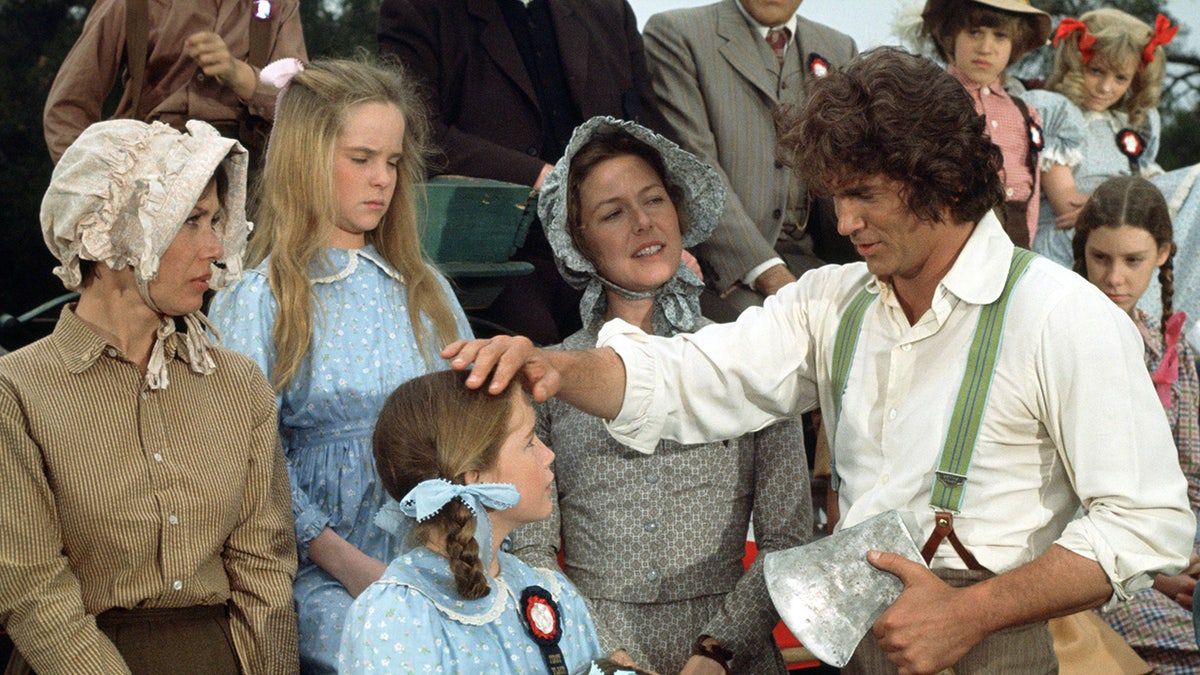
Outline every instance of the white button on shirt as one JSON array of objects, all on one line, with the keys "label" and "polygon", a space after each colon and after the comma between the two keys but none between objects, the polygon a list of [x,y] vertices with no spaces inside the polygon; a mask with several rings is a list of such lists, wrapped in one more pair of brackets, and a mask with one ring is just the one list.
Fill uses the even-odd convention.
[{"label": "white button on shirt", "polygon": [[[622,321],[609,322],[600,333],[598,344],[616,349],[626,368],[625,404],[609,428],[618,442],[652,453],[660,437],[691,443],[736,436],[816,407],[834,410],[830,388],[832,346],[841,312],[862,287],[872,288],[880,295],[867,310],[836,426],[827,429],[841,483],[842,526],[850,526],[889,509],[913,511],[923,532],[933,531],[930,489],[981,306],[997,299],[1003,287],[1013,247],[993,214],[986,215],[937,289],[928,312],[910,325],[890,287],[874,280],[863,263],[817,269],[781,291],[777,302],[744,313],[738,321],[670,339],[649,337]],[[1047,260],[1037,259],[1014,290],[956,532],[984,566],[999,573],[1029,562],[1055,543],[1101,564],[1114,586],[1114,601],[1150,584],[1153,571],[1181,569],[1190,551],[1195,526],[1169,428],[1143,362],[1141,339],[1128,316],[1081,277]],[[962,568],[962,562],[946,545],[935,556],[933,567]],[[900,361],[892,351],[900,342],[913,345]],[[901,411],[885,428],[882,416]],[[1081,503],[1088,506],[1086,516],[1074,518]]]}]

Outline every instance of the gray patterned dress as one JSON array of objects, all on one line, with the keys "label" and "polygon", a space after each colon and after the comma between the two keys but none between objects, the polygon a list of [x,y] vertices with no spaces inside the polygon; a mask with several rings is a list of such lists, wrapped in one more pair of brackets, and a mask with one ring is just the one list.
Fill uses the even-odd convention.
[{"label": "gray patterned dress", "polygon": [[[687,446],[664,440],[653,455],[645,455],[620,445],[608,435],[601,420],[554,399],[537,407],[537,433],[556,453],[557,502],[551,519],[521,527],[512,536],[513,552],[535,567],[556,566],[559,549],[564,551],[566,573],[587,600],[605,653],[624,648],[640,665],[664,673],[677,673],[688,659],[693,641],[701,634],[712,635],[736,653],[731,672],[746,674],[786,672],[771,634],[778,618],[767,594],[759,560],[744,574],[741,560],[751,515],[759,550],[776,550],[806,543],[812,531],[812,511],[802,433],[798,422],[783,422],[731,441]],[[597,332],[585,328],[561,343],[564,350],[594,347]]]}]

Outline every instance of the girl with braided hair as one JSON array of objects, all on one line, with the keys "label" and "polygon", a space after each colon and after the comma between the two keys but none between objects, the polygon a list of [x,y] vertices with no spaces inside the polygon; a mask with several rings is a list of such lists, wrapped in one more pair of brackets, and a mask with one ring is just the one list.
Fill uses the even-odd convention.
[{"label": "girl with braided hair", "polygon": [[[1200,508],[1200,430],[1198,426],[1200,391],[1193,352],[1182,335],[1185,313],[1172,311],[1174,242],[1171,221],[1165,199],[1153,184],[1137,176],[1110,178],[1097,188],[1079,214],[1073,239],[1074,267],[1130,315],[1142,334],[1145,342],[1145,361],[1168,416],[1177,447],[1180,464],[1189,483],[1189,497],[1193,510]],[[1192,594],[1200,568],[1199,559],[1194,553],[1191,565],[1177,576],[1157,575],[1153,588],[1144,590],[1104,614],[1106,619],[1158,673],[1193,672],[1200,666],[1200,655],[1192,628]],[[1157,268],[1161,289],[1162,315],[1154,318],[1136,307]]]},{"label": "girl with braided hair", "polygon": [[550,517],[554,453],[534,435],[534,410],[518,384],[499,396],[464,386],[465,374],[444,371],[412,379],[395,390],[385,402],[372,441],[381,483],[398,502],[386,505],[375,522],[405,543],[405,551],[356,599],[347,616],[339,658],[341,672],[426,672],[481,673],[581,672],[601,653],[595,629],[581,596],[560,571],[533,568],[501,549],[501,544],[516,526]]}]

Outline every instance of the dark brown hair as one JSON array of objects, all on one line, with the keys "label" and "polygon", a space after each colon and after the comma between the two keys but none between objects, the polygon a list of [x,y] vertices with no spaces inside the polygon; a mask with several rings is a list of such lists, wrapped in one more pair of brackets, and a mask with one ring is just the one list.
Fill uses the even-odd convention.
[{"label": "dark brown hair", "polygon": [[878,175],[904,184],[903,200],[915,216],[924,220],[939,221],[947,210],[956,221],[975,223],[1004,198],[1000,174],[1003,159],[1000,150],[987,136],[984,118],[977,114],[967,92],[956,79],[932,61],[895,48],[883,47],[868,51],[813,84],[810,97],[802,108],[782,108],[775,114],[780,156],[819,194],[828,195],[851,182]]},{"label": "dark brown hair", "polygon": [[1012,47],[1007,65],[1014,63],[1028,52],[1027,44],[1030,40],[1032,31],[1030,24],[1031,19],[1025,19],[1022,15],[1004,11],[969,1],[965,2],[947,4],[948,12],[928,19],[929,29],[940,55],[949,63],[953,63],[955,39],[963,30],[980,27],[1002,30],[1008,33]]},{"label": "dark brown hair", "polygon": [[686,233],[688,225],[682,208],[683,200],[683,188],[672,183],[668,178],[662,156],[656,148],[624,131],[614,129],[599,132],[585,143],[571,158],[567,182],[567,228],[574,244],[589,262],[595,263],[595,253],[589,249],[582,234],[584,227],[582,220],[580,193],[582,185],[596,167],[603,162],[621,156],[635,156],[645,161],[655,172],[662,182],[679,216],[680,234]]},{"label": "dark brown hair", "polygon": [[1173,259],[1176,249],[1173,239],[1173,229],[1168,206],[1160,191],[1149,181],[1137,176],[1119,176],[1107,180],[1094,191],[1077,216],[1072,244],[1074,259],[1073,270],[1088,279],[1086,260],[1086,245],[1090,233],[1100,227],[1116,228],[1126,225],[1146,230],[1152,237],[1157,247],[1168,246],[1170,250],[1165,261],[1159,268],[1162,310],[1161,325],[1163,329],[1172,312],[1173,290]]},{"label": "dark brown hair", "polygon": [[[468,471],[485,471],[495,466],[502,446],[508,435],[515,397],[522,395],[519,384],[511,383],[502,396],[488,393],[486,384],[478,389],[466,388],[466,372],[440,371],[407,381],[392,392],[384,404],[373,434],[373,452],[381,483],[397,502],[422,481],[440,478],[463,485]],[[414,527],[413,534],[424,544],[439,532],[444,533],[444,546],[460,595],[468,600],[484,597],[489,591],[475,536],[475,521],[472,513],[460,499],[448,503],[438,514]]]}]

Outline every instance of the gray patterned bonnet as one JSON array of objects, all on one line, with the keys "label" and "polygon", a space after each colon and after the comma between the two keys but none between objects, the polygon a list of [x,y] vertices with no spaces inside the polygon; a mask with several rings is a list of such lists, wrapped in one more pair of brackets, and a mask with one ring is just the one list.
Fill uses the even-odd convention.
[{"label": "gray patterned bonnet", "polygon": [[673,279],[652,292],[640,293],[624,289],[601,277],[592,262],[576,247],[569,230],[568,217],[568,176],[572,160],[576,153],[597,135],[614,131],[624,132],[654,148],[661,155],[665,171],[664,181],[679,188],[683,193],[682,203],[676,204],[682,230],[682,245],[687,248],[707,240],[717,226],[725,201],[725,187],[718,173],[711,167],[669,140],[636,123],[598,115],[580,125],[574,132],[562,157],[545,179],[538,201],[538,213],[561,275],[572,287],[585,290],[579,311],[585,327],[597,327],[603,323],[607,308],[605,288],[631,299],[655,298],[653,327],[656,334],[667,335],[693,330],[700,315],[699,296],[704,283],[681,262]]}]

